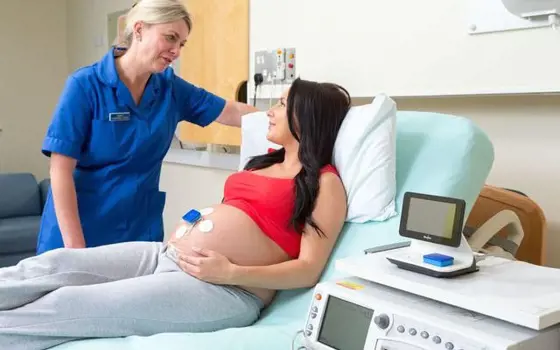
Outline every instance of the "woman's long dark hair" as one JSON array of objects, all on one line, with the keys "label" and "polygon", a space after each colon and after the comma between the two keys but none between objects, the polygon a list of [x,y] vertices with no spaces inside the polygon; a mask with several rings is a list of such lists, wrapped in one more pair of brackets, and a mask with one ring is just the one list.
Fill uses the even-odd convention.
[{"label": "woman's long dark hair", "polygon": [[[293,82],[290,88],[287,100],[287,111],[288,123],[291,133],[299,143],[299,159],[303,167],[295,178],[295,204],[290,223],[297,231],[303,232],[304,225],[308,224],[324,237],[324,233],[313,220],[312,215],[319,190],[319,178],[321,169],[332,162],[334,145],[341,125],[351,106],[351,98],[347,90],[340,86],[329,83],[320,83],[298,79]],[[255,170],[265,168],[284,160],[285,150],[282,148],[273,152],[252,158],[244,168]]]}]

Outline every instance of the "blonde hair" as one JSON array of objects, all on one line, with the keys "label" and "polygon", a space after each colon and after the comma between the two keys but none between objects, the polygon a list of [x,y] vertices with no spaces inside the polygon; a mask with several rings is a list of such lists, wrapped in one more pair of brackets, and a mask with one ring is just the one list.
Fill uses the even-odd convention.
[{"label": "blonde hair", "polygon": [[132,43],[133,37],[134,24],[139,21],[141,21],[149,25],[173,22],[182,19],[186,22],[189,32],[192,28],[192,22],[191,17],[186,8],[181,2],[180,0],[140,0],[135,3],[126,15],[126,25],[122,37],[116,39],[118,46],[125,47],[130,47]]}]

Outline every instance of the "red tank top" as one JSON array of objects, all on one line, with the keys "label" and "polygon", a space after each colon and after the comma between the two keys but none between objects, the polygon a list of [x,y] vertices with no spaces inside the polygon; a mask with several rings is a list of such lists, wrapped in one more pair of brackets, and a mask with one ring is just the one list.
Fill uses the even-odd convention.
[{"label": "red tank top", "polygon": [[[223,203],[237,208],[245,212],[260,228],[270,238],[275,242],[289,255],[293,258],[299,257],[301,238],[301,233],[295,230],[289,223],[295,206],[294,179],[268,177],[246,170],[230,175],[226,181],[224,189],[224,198]],[[320,173],[329,172],[339,175],[333,165],[326,165]]]}]

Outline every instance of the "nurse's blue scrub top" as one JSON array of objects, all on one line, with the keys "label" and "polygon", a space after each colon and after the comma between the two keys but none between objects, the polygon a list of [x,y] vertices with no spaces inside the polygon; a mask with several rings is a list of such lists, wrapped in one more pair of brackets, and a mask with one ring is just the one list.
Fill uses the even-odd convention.
[{"label": "nurse's blue scrub top", "polygon": [[[128,90],[118,77],[114,60],[115,52],[112,48],[99,62],[77,70],[68,78],[42,146],[42,152],[47,156],[55,152],[77,159],[74,179],[77,195],[79,215],[87,247],[91,247],[127,241],[163,241],[163,214],[166,193],[159,191],[160,173],[163,159],[171,144],[178,122],[187,121],[202,126],[208,125],[218,117],[225,105],[225,100],[187,82],[176,76],[170,67],[163,72],[151,75],[140,102],[137,106]],[[37,254],[64,246],[54,209],[52,191],[49,191],[44,210],[37,245]]]}]

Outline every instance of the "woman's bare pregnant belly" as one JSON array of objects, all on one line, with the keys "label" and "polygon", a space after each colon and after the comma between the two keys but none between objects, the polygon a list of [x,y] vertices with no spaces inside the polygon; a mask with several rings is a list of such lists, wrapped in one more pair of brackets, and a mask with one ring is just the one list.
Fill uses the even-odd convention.
[{"label": "woman's bare pregnant belly", "polygon": [[[168,242],[185,254],[198,255],[190,248],[199,247],[215,251],[225,256],[234,264],[246,266],[260,266],[276,264],[291,259],[280,247],[261,231],[251,218],[242,211],[234,207],[223,204],[213,206],[214,211],[208,215],[204,216],[204,220],[211,220],[214,228],[209,232],[201,232],[199,222],[190,232],[178,239],[173,231]],[[267,305],[274,295],[275,291],[244,286],[239,286],[260,297]]]}]

